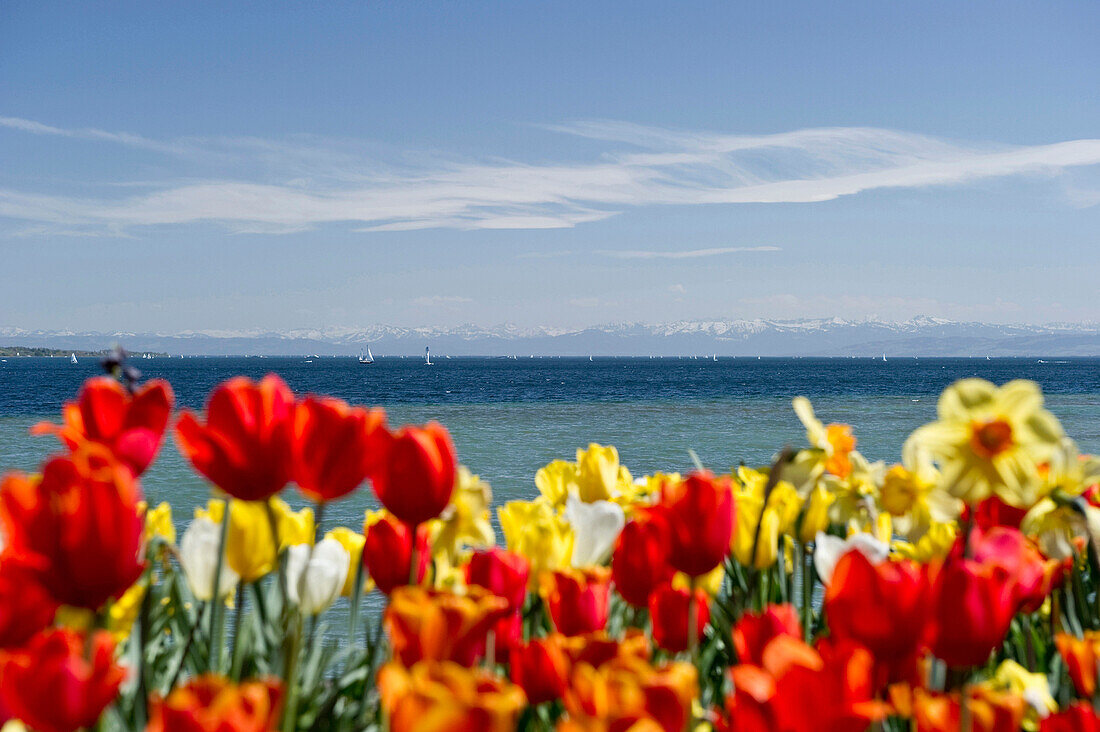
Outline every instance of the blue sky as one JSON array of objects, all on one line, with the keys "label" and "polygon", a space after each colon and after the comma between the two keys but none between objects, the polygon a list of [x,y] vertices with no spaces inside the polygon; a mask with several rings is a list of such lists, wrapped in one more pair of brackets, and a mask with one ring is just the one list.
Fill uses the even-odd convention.
[{"label": "blue sky", "polygon": [[6,2],[0,14],[0,326],[84,330],[291,329],[329,326],[499,324],[577,326],[609,322],[770,317],[908,318],[919,315],[1000,322],[1100,321],[1100,43],[1100,4],[1079,2],[874,2],[827,3],[429,3],[90,3]]}]

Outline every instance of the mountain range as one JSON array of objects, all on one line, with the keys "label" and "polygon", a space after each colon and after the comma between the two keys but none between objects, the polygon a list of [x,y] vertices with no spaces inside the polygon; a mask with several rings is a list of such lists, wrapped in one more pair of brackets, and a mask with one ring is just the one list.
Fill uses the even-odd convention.
[{"label": "mountain range", "polygon": [[1100,356],[1100,323],[1058,323],[1042,325],[1012,325],[953,321],[925,316],[904,321],[823,319],[679,321],[655,324],[623,323],[574,329],[504,325],[490,328],[475,326],[409,328],[379,325],[362,328],[334,327],[280,331],[193,330],[168,333],[51,331],[0,327],[0,346],[42,347],[71,350],[97,350],[118,344],[133,352],[165,352],[175,355],[356,355],[369,346],[375,356],[422,354],[427,345],[438,355],[470,356],[550,355],[571,356],[603,356],[717,354],[721,356],[920,356]]}]

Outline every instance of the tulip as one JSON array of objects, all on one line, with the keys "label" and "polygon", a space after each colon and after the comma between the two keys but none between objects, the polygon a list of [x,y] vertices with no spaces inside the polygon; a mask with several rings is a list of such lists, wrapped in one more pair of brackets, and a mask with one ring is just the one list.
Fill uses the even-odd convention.
[{"label": "tulip", "polygon": [[87,380],[81,390],[77,402],[64,405],[62,414],[64,424],[59,425],[43,422],[32,427],[32,434],[54,434],[71,450],[75,450],[81,442],[89,441],[103,445],[136,476],[140,476],[155,459],[172,409],[173,395],[170,385],[162,380],[151,380],[131,395],[117,380],[107,377],[96,377]]},{"label": "tulip", "polygon": [[541,595],[549,611],[553,623],[557,631],[567,636],[579,635],[603,629],[608,621],[610,593],[610,569],[599,567],[594,567],[585,570],[573,569],[542,573],[539,579]]},{"label": "tulip", "polygon": [[983,664],[993,650],[1002,644],[1016,610],[1015,588],[996,567],[982,565],[972,560],[954,556],[929,567],[929,586],[928,645],[933,653],[951,667],[968,667]]},{"label": "tulip", "polygon": [[870,651],[882,673],[879,682],[906,680],[905,675],[912,672],[922,640],[922,632],[928,609],[928,589],[923,571],[919,565],[905,560],[873,563],[859,550],[850,550],[840,558],[825,591],[824,608],[833,638],[854,640]]},{"label": "tulip", "polygon": [[575,537],[571,527],[554,510],[548,501],[541,498],[534,501],[511,501],[497,511],[507,548],[511,551],[524,556],[530,563],[530,584],[534,586],[542,572],[566,568],[570,566]]},{"label": "tulip", "polygon": [[845,539],[822,533],[818,534],[815,539],[814,558],[814,567],[823,584],[827,587],[831,581],[834,569],[840,558],[855,549],[873,564],[880,564],[889,557],[890,546],[868,533],[857,532]]},{"label": "tulip", "polygon": [[451,662],[422,661],[407,669],[395,662],[388,663],[379,671],[378,688],[390,732],[511,732],[516,729],[520,713],[526,706],[525,696],[520,688],[482,669],[469,669]]},{"label": "tulip", "polygon": [[[346,527],[337,527],[326,533],[325,539],[330,539],[338,542],[348,554],[349,561],[344,584],[340,592],[341,596],[350,597],[354,591],[355,577],[357,569],[362,561],[362,555],[365,542],[365,536]],[[364,590],[370,589],[364,583]]]},{"label": "tulip", "polygon": [[1088,702],[1076,701],[1058,713],[1048,716],[1042,720],[1039,726],[1039,732],[1100,732],[1100,714]]},{"label": "tulip", "polygon": [[529,563],[525,558],[517,554],[493,546],[491,549],[474,552],[466,568],[466,584],[480,586],[507,601],[509,613],[522,609],[528,585]]},{"label": "tulip", "polygon": [[563,700],[571,721],[565,730],[685,730],[691,717],[691,703],[698,695],[698,679],[696,670],[690,663],[678,662],[659,667],[652,666],[643,658],[619,657],[597,668],[587,664],[579,664],[573,669],[571,681]]},{"label": "tulip", "polygon": [[535,484],[541,495],[556,508],[563,508],[568,496],[577,492],[578,467],[576,463],[563,460],[555,460],[537,471],[535,477]]},{"label": "tulip", "polygon": [[971,531],[969,539],[970,555],[975,562],[990,567],[1000,567],[1011,586],[1017,609],[1030,613],[1038,609],[1052,590],[1061,572],[1061,564],[1053,560],[1045,560],[1033,543],[1018,530],[1004,527],[994,527],[986,531],[976,529]]},{"label": "tulip", "polygon": [[261,501],[279,492],[291,478],[289,457],[293,446],[294,397],[289,388],[277,375],[270,374],[257,384],[244,377],[235,377],[224,382],[213,391],[207,404],[206,424],[202,424],[191,412],[185,410],[176,427],[176,437],[181,451],[197,470],[224,492],[240,500]]},{"label": "tulip", "polygon": [[414,526],[439,516],[450,502],[455,483],[456,467],[455,453],[449,434],[443,426],[433,422],[424,427],[406,426],[390,436],[387,432],[382,440],[384,447],[378,468],[373,477],[373,487],[380,501],[397,518]]},{"label": "tulip", "polygon": [[571,562],[574,567],[582,567],[601,564],[607,560],[616,541],[625,524],[625,513],[620,506],[609,501],[599,500],[586,503],[574,496],[569,495],[563,517],[570,525],[573,530],[575,538]]},{"label": "tulip", "polygon": [[97,631],[87,644],[91,652],[86,656],[84,635],[68,629],[52,629],[36,635],[22,648],[0,655],[0,706],[38,732],[70,732],[94,725],[105,708],[115,699],[125,675],[124,670],[113,663],[114,645],[107,631]]},{"label": "tulip", "polygon": [[0,649],[12,648],[23,645],[36,633],[50,624],[58,607],[56,602],[38,580],[34,571],[23,564],[17,555],[0,555]]},{"label": "tulip", "polygon": [[602,446],[592,442],[586,450],[578,449],[576,455],[577,461],[576,484],[579,499],[584,502],[606,501],[615,496],[620,470],[618,451],[614,446]]},{"label": "tulip", "polygon": [[[694,593],[694,608],[691,603],[692,593],[685,589],[675,587],[669,583],[659,587],[650,595],[648,607],[652,623],[653,640],[658,646],[672,653],[678,653],[697,646],[710,619],[709,598],[703,588],[695,588]],[[694,641],[689,641],[689,626],[693,625],[690,616],[694,611]]]},{"label": "tulip", "polygon": [[145,732],[272,732],[278,729],[282,692],[279,682],[274,680],[246,681],[236,684],[221,676],[210,674],[190,679],[186,684],[176,688],[164,699],[154,698],[150,706],[150,720]]},{"label": "tulip", "polygon": [[715,478],[708,473],[694,473],[680,483],[666,483],[662,488],[660,505],[669,526],[670,551],[669,562],[677,570],[694,577],[706,574],[719,565],[728,554],[735,521],[734,502],[729,480]]},{"label": "tulip", "polygon": [[451,497],[451,501],[438,518],[428,522],[433,557],[443,556],[448,564],[457,564],[464,549],[468,547],[490,547],[496,542],[489,516],[492,494],[489,484],[481,480],[479,476],[471,474],[465,466],[459,465],[455,487]]},{"label": "tulip", "polygon": [[51,459],[45,466],[41,480],[37,484],[18,474],[9,475],[0,486],[0,515],[11,549],[36,568],[39,581],[59,603],[96,611],[108,600],[119,596],[135,582],[144,569],[141,553],[144,522],[137,506],[141,491],[128,470],[107,449],[93,443],[85,443],[70,455]]},{"label": "tulip", "polygon": [[[388,514],[369,518],[364,526],[365,540],[362,557],[371,578],[382,592],[389,595],[398,587],[409,584],[413,557],[413,533],[409,526]],[[426,527],[419,527],[416,532],[415,555],[417,559],[416,581],[421,583],[426,575],[431,558]]]},{"label": "tulip", "polygon": [[736,624],[731,633],[733,643],[740,664],[763,665],[763,652],[770,641],[779,635],[786,635],[797,639],[803,636],[797,609],[789,604],[778,605],[772,604],[759,613],[745,613]]},{"label": "tulip", "polygon": [[[221,526],[207,517],[199,517],[192,520],[180,541],[180,562],[188,585],[196,599],[209,602],[213,597],[221,534]],[[220,577],[217,583],[220,600],[232,593],[240,578],[227,560],[223,558]]]},{"label": "tulip", "polygon": [[829,510],[837,497],[821,483],[815,483],[805,503],[805,507],[799,527],[799,539],[803,544],[807,544],[814,540],[817,535],[826,531],[830,526]]},{"label": "tulip", "polygon": [[349,407],[343,400],[308,396],[295,406],[293,418],[293,436],[291,456],[291,476],[303,494],[315,502],[325,502],[340,498],[352,492],[367,478],[379,461],[382,444],[381,436],[385,429],[385,413],[379,409],[369,410]]},{"label": "tulip", "polygon": [[395,589],[385,612],[384,623],[390,637],[394,656],[407,667],[421,660],[447,660],[468,666],[472,665],[484,654],[486,637],[491,627],[508,613],[507,601],[475,586],[466,589],[468,594],[462,595],[416,587],[403,587]]},{"label": "tulip", "polygon": [[617,540],[612,559],[611,567],[615,588],[626,601],[635,607],[647,607],[650,594],[656,587],[672,579],[674,571],[668,562],[668,528],[661,512],[640,509],[635,511],[631,521],[627,523]]},{"label": "tulip", "polygon": [[[313,510],[307,507],[295,512],[280,498],[270,498],[267,505],[262,501],[250,501],[234,500],[230,501],[230,517],[226,542],[226,556],[229,566],[238,573],[244,582],[253,582],[275,570],[278,562],[277,551],[297,544],[312,543],[315,533]],[[210,500],[206,509],[196,509],[196,516],[205,517],[220,525],[224,516],[225,502],[220,500]],[[279,546],[273,541],[271,532],[272,516],[276,525]]]},{"label": "tulip", "polygon": [[561,699],[567,687],[570,668],[570,662],[563,648],[562,636],[556,634],[542,638],[532,639],[528,644],[511,649],[510,668],[512,680],[522,688],[526,694],[529,704],[536,705],[549,701]]},{"label": "tulip", "polygon": [[963,725],[963,712],[958,693],[945,694],[930,692],[920,688],[914,690],[913,705],[913,718],[919,731],[954,732],[997,732],[1020,729],[1024,714],[1024,700],[1020,696],[995,692],[980,685],[972,685],[967,688],[966,711],[966,723]]},{"label": "tulip", "polygon": [[1060,633],[1055,636],[1054,640],[1059,654],[1065,663],[1070,677],[1079,695],[1086,699],[1092,699],[1097,690],[1097,664],[1100,660],[1100,631],[1085,631],[1083,638],[1079,639],[1067,633]]},{"label": "tulip", "polygon": [[291,603],[298,605],[301,612],[307,616],[317,615],[327,609],[339,596],[347,578],[350,558],[348,553],[337,540],[325,538],[315,545],[299,544],[289,548],[286,566],[288,597]]}]

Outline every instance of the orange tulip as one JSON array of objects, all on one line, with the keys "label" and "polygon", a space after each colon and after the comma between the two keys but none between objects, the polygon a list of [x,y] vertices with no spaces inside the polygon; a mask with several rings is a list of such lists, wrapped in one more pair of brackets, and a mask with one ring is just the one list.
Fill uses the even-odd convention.
[{"label": "orange tulip", "polygon": [[1080,697],[1091,700],[1096,692],[1097,684],[1097,664],[1100,660],[1100,631],[1085,631],[1083,640],[1069,634],[1059,633],[1054,638],[1057,649],[1065,663],[1071,679]]},{"label": "orange tulip", "polygon": [[735,506],[729,478],[716,478],[707,472],[698,472],[679,482],[666,482],[661,489],[660,509],[669,525],[669,563],[677,570],[694,577],[706,574],[722,563],[729,552],[732,533],[735,525]]},{"label": "orange tulip", "polygon": [[[395,588],[409,584],[412,563],[413,533],[412,529],[388,513],[376,523],[364,525],[365,541],[362,556],[365,568],[380,590],[389,596]],[[419,526],[416,532],[417,581],[421,583],[426,576],[431,558],[427,526]]]},{"label": "orange tulip", "polygon": [[[967,699],[967,711],[968,723],[965,730],[975,732],[1000,732],[1008,730],[1018,730],[1023,720],[1025,705],[1023,698],[1017,695],[995,692],[979,685],[969,687]],[[913,702],[913,716],[918,732],[962,732],[962,711],[958,693],[946,694],[930,692],[924,689],[914,689]]]},{"label": "orange tulip", "polygon": [[422,661],[407,669],[393,661],[379,671],[378,685],[382,706],[387,716],[391,732],[510,732],[516,728],[519,715],[528,703],[521,688],[482,669],[469,669],[453,662]]},{"label": "orange tulip", "polygon": [[952,667],[967,667],[983,664],[995,648],[1001,645],[1017,608],[1015,588],[1000,569],[957,556],[950,557],[928,567],[929,585],[927,628],[927,642],[933,654]]},{"label": "orange tulip", "polygon": [[378,469],[373,476],[373,487],[380,501],[395,516],[411,525],[417,525],[440,515],[450,502],[454,488],[456,471],[456,456],[449,434],[443,426],[433,422],[424,427],[406,426],[383,439],[385,446]]},{"label": "orange tulip", "polygon": [[809,732],[826,729],[836,732],[862,732],[872,722],[885,717],[885,706],[873,700],[872,668],[873,660],[866,650],[851,643],[823,644],[816,650],[794,637],[782,633],[771,640],[762,653],[762,667],[746,664],[733,667],[730,672],[736,690],[727,700],[730,728],[750,732],[777,730],[788,732]]},{"label": "orange tulip", "polygon": [[530,704],[534,705],[562,698],[567,686],[570,667],[570,662],[564,650],[563,636],[556,634],[542,638],[533,639],[527,644],[514,647],[511,651],[510,660],[511,679],[524,690]]},{"label": "orange tulip", "polygon": [[1042,719],[1039,726],[1039,732],[1100,732],[1100,715],[1089,703],[1077,701],[1058,713],[1052,714]]},{"label": "orange tulip", "polygon": [[618,537],[612,556],[612,575],[616,591],[631,605],[643,608],[648,606],[650,593],[660,585],[672,579],[674,571],[668,561],[669,538],[667,525],[661,512],[638,508]]},{"label": "orange tulip", "polygon": [[166,699],[154,699],[150,706],[150,720],[145,732],[269,732],[278,729],[282,694],[280,682],[274,680],[248,681],[236,684],[221,676],[212,674],[194,678],[184,685],[173,690]]},{"label": "orange tulip", "polygon": [[9,542],[8,551],[34,570],[40,582],[58,602],[97,611],[108,599],[120,597],[138,578],[145,567],[140,557],[145,519],[138,508],[140,490],[129,469],[117,461],[108,449],[94,443],[85,443],[70,456],[56,457],[46,462],[40,483],[12,473],[0,485],[0,516]]},{"label": "orange tulip", "polygon": [[621,657],[648,660],[652,654],[649,639],[641,629],[629,628],[622,639],[611,638],[604,630],[576,636],[564,636],[562,640],[563,645],[572,665],[584,663],[598,668],[613,659]]},{"label": "orange tulip", "polygon": [[0,654],[0,706],[38,732],[69,732],[93,725],[103,711],[115,698],[126,673],[113,662],[114,645],[108,632],[99,630],[92,638],[90,659],[85,659],[85,639],[83,634],[67,629],[52,629],[36,635],[24,648]]},{"label": "orange tulip", "polygon": [[224,492],[238,499],[253,501],[265,500],[280,491],[290,479],[289,457],[292,445],[293,394],[282,379],[272,373],[257,384],[244,377],[236,377],[223,382],[212,392],[207,404],[206,423],[202,424],[191,412],[185,411],[176,426],[176,437],[181,451],[197,470]]},{"label": "orange tulip", "polygon": [[780,635],[786,635],[796,638],[802,638],[802,630],[797,609],[789,604],[772,604],[759,613],[745,613],[734,627],[731,634],[734,647],[737,652],[739,663],[760,666],[763,662],[763,653],[765,648],[772,639]]},{"label": "orange tulip", "polygon": [[912,677],[923,638],[923,630],[927,609],[927,590],[926,579],[920,566],[910,561],[886,561],[875,565],[861,552],[852,549],[840,558],[825,592],[824,607],[831,633],[835,638],[853,640],[869,650],[876,661],[878,688],[892,681],[908,680]]},{"label": "orange tulip", "polygon": [[23,564],[16,555],[0,556],[0,649],[22,646],[35,634],[50,624],[58,607],[57,603],[40,583],[34,571]]},{"label": "orange tulip", "polygon": [[684,662],[671,663],[661,667],[654,667],[642,659],[619,657],[597,668],[582,663],[574,668],[570,685],[565,694],[565,707],[569,716],[567,729],[580,730],[660,729],[666,732],[680,732],[685,729],[690,716],[692,702],[698,695],[697,672],[691,664]]},{"label": "orange tulip", "polygon": [[36,424],[31,430],[33,434],[55,434],[71,451],[84,441],[96,442],[109,448],[117,459],[129,467],[135,476],[140,476],[155,459],[172,409],[173,395],[170,385],[162,380],[151,380],[131,395],[117,380],[107,377],[95,377],[87,380],[81,389],[77,402],[66,403],[62,410],[63,425],[58,425],[46,422]]},{"label": "orange tulip", "polygon": [[549,611],[552,620],[557,631],[568,636],[578,635],[603,629],[608,621],[610,594],[610,570],[604,567],[592,567],[583,569],[570,569],[545,572],[540,575],[540,593]]},{"label": "orange tulip", "polygon": [[391,641],[394,656],[407,667],[421,660],[446,660],[469,666],[474,664],[484,654],[486,637],[493,624],[508,613],[506,601],[477,586],[467,588],[465,596],[418,587],[400,587],[393,592],[383,618]]},{"label": "orange tulip", "polygon": [[332,398],[308,396],[295,406],[293,421],[293,434],[291,458],[291,476],[303,494],[314,501],[323,502],[340,498],[352,492],[366,479],[380,459],[384,429],[385,413],[379,409],[368,410],[350,407],[344,401]]},{"label": "orange tulip", "polygon": [[[689,628],[692,624],[691,613],[691,592],[668,583],[659,587],[650,594],[649,611],[652,622],[653,641],[661,648],[673,653],[678,653],[689,649]],[[710,619],[709,597],[703,588],[695,588],[694,593],[695,600],[694,613],[694,631],[696,643],[700,640]]]}]

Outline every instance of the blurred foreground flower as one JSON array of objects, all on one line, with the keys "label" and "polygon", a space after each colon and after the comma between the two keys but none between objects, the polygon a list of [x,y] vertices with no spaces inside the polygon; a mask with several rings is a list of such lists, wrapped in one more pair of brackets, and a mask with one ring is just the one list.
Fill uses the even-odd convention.
[{"label": "blurred foreground flower", "polygon": [[221,676],[210,674],[194,678],[175,689],[164,699],[154,699],[150,707],[150,720],[145,732],[270,732],[278,729],[282,693],[280,683],[274,680],[248,681],[236,684]]},{"label": "blurred foreground flower", "polygon": [[515,729],[518,718],[527,701],[521,688],[482,669],[469,669],[453,662],[421,661],[406,669],[396,662],[388,663],[379,673],[378,685],[383,707],[386,712],[391,732],[448,732],[455,730],[486,732],[510,732]]}]

